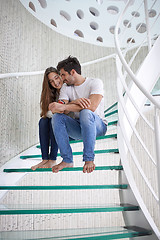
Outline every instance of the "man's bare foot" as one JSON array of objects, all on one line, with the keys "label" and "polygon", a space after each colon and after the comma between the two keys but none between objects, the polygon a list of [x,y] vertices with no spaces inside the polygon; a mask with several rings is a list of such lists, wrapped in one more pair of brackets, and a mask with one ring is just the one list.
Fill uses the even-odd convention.
[{"label": "man's bare foot", "polygon": [[32,170],[36,170],[38,168],[42,168],[44,164],[45,165],[48,161],[49,160],[42,160],[40,163],[31,167]]},{"label": "man's bare foot", "polygon": [[73,167],[73,163],[67,163],[63,161],[62,162],[52,167],[52,172],[56,173],[64,168]]},{"label": "man's bare foot", "polygon": [[56,165],[56,160],[49,160],[41,167],[44,168],[51,168]]},{"label": "man's bare foot", "polygon": [[95,165],[93,161],[85,161],[85,163],[83,167],[83,172],[86,173],[86,172],[89,173],[93,172],[95,169]]}]

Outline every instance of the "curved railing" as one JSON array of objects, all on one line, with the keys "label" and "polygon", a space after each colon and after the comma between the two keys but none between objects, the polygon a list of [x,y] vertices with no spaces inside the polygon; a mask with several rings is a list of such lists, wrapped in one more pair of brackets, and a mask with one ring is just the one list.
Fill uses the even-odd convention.
[{"label": "curved railing", "polygon": [[[160,76],[159,64],[160,60],[160,37],[157,39],[152,48],[150,46],[151,37],[148,35],[151,31],[148,15],[149,11],[156,2],[155,0],[148,10],[147,0],[145,0],[139,3],[139,7],[144,6],[146,17],[147,32],[146,37],[150,41],[147,48],[147,42],[143,41],[134,52],[122,50],[121,51],[118,31],[120,28],[126,13],[132,1],[128,1],[124,10],[119,17],[115,30],[115,42],[117,54],[116,60],[117,72],[118,105],[118,116],[119,120],[118,125],[118,139],[120,156],[124,169],[127,180],[138,203],[148,224],[154,232],[156,236],[160,240],[160,208],[159,204],[160,194],[160,128],[159,120],[160,112],[160,102],[152,96],[151,92],[153,88]],[[142,59],[141,62],[140,67],[134,65],[136,59]],[[152,105],[146,109],[145,103],[148,98]],[[145,55],[143,59],[141,55]],[[159,18],[156,19],[158,22]]]}]

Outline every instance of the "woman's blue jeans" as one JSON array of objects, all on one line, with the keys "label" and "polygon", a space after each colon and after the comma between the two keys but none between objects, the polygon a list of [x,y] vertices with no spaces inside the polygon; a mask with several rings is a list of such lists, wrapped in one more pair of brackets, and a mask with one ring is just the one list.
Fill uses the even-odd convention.
[{"label": "woman's blue jeans", "polygon": [[[41,149],[42,155],[42,159],[45,160],[56,160],[57,156],[58,149],[58,145],[57,144],[54,136],[52,127],[51,122],[51,118],[41,118],[39,122],[39,136]],[[51,146],[49,149],[49,145],[51,145]]]},{"label": "woman's blue jeans", "polygon": [[76,140],[82,139],[83,141],[83,161],[94,161],[94,152],[96,137],[105,135],[106,131],[107,131],[107,127],[100,117],[93,112],[87,109],[83,109],[85,110],[81,110],[79,115],[79,119],[74,119],[64,114],[61,114],[57,113],[52,116],[52,126],[56,141],[60,150],[61,157],[62,157],[64,162],[71,163],[73,162],[73,158],[72,151],[69,141],[69,137]]}]

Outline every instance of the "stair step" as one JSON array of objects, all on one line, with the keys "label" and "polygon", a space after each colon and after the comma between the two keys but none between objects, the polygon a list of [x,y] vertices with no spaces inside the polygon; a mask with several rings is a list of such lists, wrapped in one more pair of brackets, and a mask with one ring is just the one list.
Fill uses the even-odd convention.
[{"label": "stair step", "polygon": [[118,110],[115,110],[113,111],[106,114],[105,113],[105,117],[107,117],[115,114],[118,113]]},{"label": "stair step", "polygon": [[[13,169],[15,168],[11,169],[4,169],[3,172],[52,172],[52,169],[50,168],[38,168],[35,170],[30,169],[32,168],[23,168],[15,169],[17,168]],[[95,170],[123,170],[123,168],[120,164],[119,166],[96,166]],[[83,171],[83,167],[75,167],[71,168],[65,168],[59,171]]]},{"label": "stair step", "polygon": [[35,230],[27,231],[5,231],[0,233],[0,238],[2,239],[6,239],[19,240],[19,239],[23,240],[27,240],[50,239],[66,239],[70,240],[73,239],[86,240],[90,239],[97,240],[105,239],[109,240],[114,239],[120,239],[136,237],[143,236],[151,235],[153,233],[152,232],[146,229],[141,228],[134,226],[132,227],[113,227],[93,228],[86,228],[66,229],[46,230],[39,230],[33,231]]},{"label": "stair step", "polygon": [[112,109],[118,105],[118,102],[115,103],[109,107],[109,108],[104,111],[104,113],[105,113]]},{"label": "stair step", "polygon": [[51,186],[0,186],[0,190],[73,190],[90,189],[127,189],[128,185],[127,184],[124,184],[120,185],[67,185]]},{"label": "stair step", "polygon": [[[119,153],[119,150],[117,149],[106,149],[102,150],[95,150],[94,153],[97,154],[110,153],[114,152],[112,153]],[[22,155],[24,156],[20,156],[20,159],[35,158],[42,158],[42,155]],[[73,152],[72,154],[77,156],[78,155],[83,155],[83,152]],[[58,153],[57,156],[60,156],[60,153]]]},{"label": "stair step", "polygon": [[[117,138],[117,134],[108,134],[110,135],[100,136],[95,139],[98,140],[99,140],[111,138]],[[76,143],[83,142],[83,140],[74,140],[70,141],[70,144]],[[35,146],[38,148],[40,148],[40,145]]]},{"label": "stair step", "polygon": [[108,126],[112,125],[116,125],[118,121],[119,120],[115,120],[115,121],[108,122]]},{"label": "stair step", "polygon": [[102,204],[97,206],[98,205],[92,206],[94,205],[77,205],[79,206],[71,205],[56,205],[50,204],[44,205],[30,204],[26,205],[20,204],[0,204],[0,215],[8,215],[27,214],[54,214],[73,213],[82,213],[101,212],[110,212],[129,211],[135,211],[139,210],[139,207],[134,205],[127,204],[119,205],[118,204],[112,205],[106,205]]}]

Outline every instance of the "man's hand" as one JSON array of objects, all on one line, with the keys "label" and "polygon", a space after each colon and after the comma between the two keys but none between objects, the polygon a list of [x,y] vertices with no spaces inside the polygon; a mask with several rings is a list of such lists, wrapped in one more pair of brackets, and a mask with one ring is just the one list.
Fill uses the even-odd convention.
[{"label": "man's hand", "polygon": [[71,102],[71,104],[75,104],[80,106],[82,108],[89,108],[91,104],[91,103],[90,99],[86,98],[81,98],[77,99]]},{"label": "man's hand", "polygon": [[56,102],[52,102],[54,103],[50,103],[49,106],[49,110],[53,113],[64,113],[65,109],[65,104],[61,104]]}]

